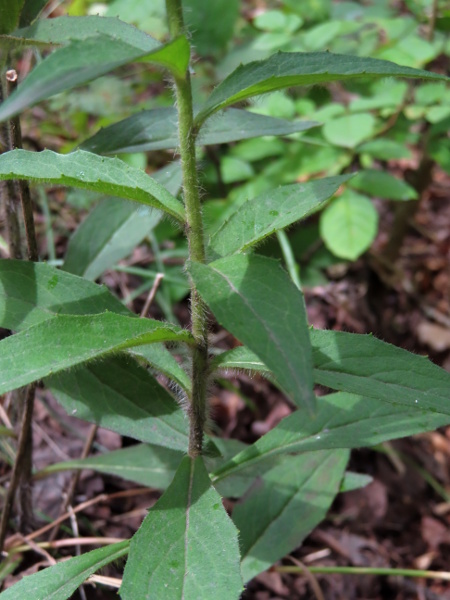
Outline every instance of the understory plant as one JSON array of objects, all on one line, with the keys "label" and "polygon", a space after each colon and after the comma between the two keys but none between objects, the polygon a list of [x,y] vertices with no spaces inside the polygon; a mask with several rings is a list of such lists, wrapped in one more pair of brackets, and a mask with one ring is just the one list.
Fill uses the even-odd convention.
[{"label": "understory plant", "polygon": [[[0,179],[48,183],[84,189],[106,195],[72,237],[62,268],[34,260],[4,259],[0,261],[0,326],[15,332],[0,342],[0,394],[26,387],[31,398],[35,382],[42,381],[68,413],[137,440],[133,446],[104,455],[55,466],[54,470],[88,468],[124,475],[128,479],[164,491],[132,539],[111,544],[57,564],[25,578],[2,593],[4,600],[30,598],[64,600],[100,568],[128,554],[119,593],[124,600],[162,599],[239,599],[246,583],[297,548],[324,516],[339,491],[360,485],[366,480],[346,471],[350,449],[422,432],[450,423],[450,375],[427,360],[366,335],[312,329],[308,325],[302,292],[279,262],[254,250],[264,239],[318,211],[353,177],[352,173],[281,186],[242,203],[205,233],[196,148],[267,135],[286,135],[316,126],[311,122],[289,122],[249,112],[244,108],[246,99],[285,88],[339,81],[393,77],[445,81],[444,75],[402,66],[388,61],[326,52],[280,52],[263,60],[239,66],[200,103],[193,103],[190,35],[185,26],[182,0],[166,0],[169,41],[162,43],[120,20],[100,16],[36,19],[45,1],[2,0],[2,74],[8,67],[8,56],[19,47],[55,47],[0,105],[0,120],[17,126],[19,114],[48,97],[88,82],[130,62],[148,63],[163,69],[174,90],[174,106],[143,111],[104,129],[69,154],[22,150],[10,135],[10,150],[0,155]],[[95,279],[141,242],[164,216],[177,225],[186,237],[189,252],[185,267],[190,289],[191,324],[188,330],[170,322],[138,317]],[[209,415],[209,383],[225,370],[258,373],[275,384],[291,404],[293,412],[252,445],[216,436]],[[132,152],[136,146],[147,151],[176,148],[180,158],[153,175],[108,154]],[[226,352],[209,346],[210,314],[242,344]],[[33,259],[34,233],[25,209],[29,255]],[[123,246],[107,253],[103,249],[121,231]],[[239,499],[229,516],[221,498]],[[316,398],[314,384],[328,387],[332,392]],[[170,383],[162,387],[160,374]],[[29,415],[32,400],[23,409]]]}]

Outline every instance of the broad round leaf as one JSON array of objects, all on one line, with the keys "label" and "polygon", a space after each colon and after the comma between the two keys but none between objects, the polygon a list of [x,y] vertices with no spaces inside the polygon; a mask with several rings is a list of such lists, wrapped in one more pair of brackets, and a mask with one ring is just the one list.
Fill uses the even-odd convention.
[{"label": "broad round leaf", "polygon": [[332,202],[323,212],[320,219],[320,234],[327,248],[338,257],[350,260],[355,260],[369,248],[376,236],[378,228],[378,214],[371,201],[366,197],[351,191],[345,191],[341,196]]}]

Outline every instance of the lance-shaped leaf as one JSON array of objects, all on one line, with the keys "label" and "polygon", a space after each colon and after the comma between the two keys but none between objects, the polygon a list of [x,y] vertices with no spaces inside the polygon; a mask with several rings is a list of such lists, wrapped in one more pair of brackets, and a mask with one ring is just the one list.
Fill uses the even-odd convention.
[{"label": "lance-shaped leaf", "polygon": [[434,429],[450,423],[450,415],[428,411],[415,405],[409,406],[351,394],[340,392],[319,398],[317,402],[317,412],[314,419],[309,419],[305,410],[300,409],[285,418],[274,428],[227,463],[215,471],[214,476],[219,480],[224,476],[235,474],[250,466],[280,454],[290,453],[311,452],[327,449],[351,448],[373,446],[387,440],[395,439]]},{"label": "lance-shaped leaf", "polygon": [[151,488],[163,490],[167,488],[171,482],[176,471],[184,456],[182,452],[165,447],[147,444],[137,444],[132,446],[82,459],[76,459],[52,464],[37,473],[34,478],[40,479],[50,474],[67,470],[78,470],[87,469],[119,477]]},{"label": "lance-shaped leaf", "polygon": [[311,348],[303,296],[277,261],[265,257],[248,255],[235,255],[214,262],[208,265],[192,263],[189,269],[198,290],[215,315],[219,322],[256,353],[273,372],[281,386],[295,404],[312,409],[314,405]]},{"label": "lance-shaped leaf", "polygon": [[[92,283],[82,278],[64,272],[45,263],[36,263],[14,260],[0,260],[0,326],[15,331],[20,331],[52,318],[59,314],[83,315],[100,313],[108,311],[127,316],[133,315],[105,286]],[[190,384],[188,376],[164,345],[157,343],[131,348],[127,351],[144,360],[154,368],[171,379],[183,389],[189,392]],[[109,358],[102,363],[107,368]],[[76,372],[80,374],[80,369]]]},{"label": "lance-shaped leaf", "polygon": [[163,210],[179,221],[183,222],[185,214],[184,207],[165,187],[149,176],[141,169],[129,166],[124,162],[116,158],[105,158],[92,153],[80,150],[64,155],[47,150],[40,152],[34,152],[23,150],[15,150],[0,155],[0,180],[21,179],[27,179],[36,182],[51,183],[77,187],[129,199],[145,205]]},{"label": "lance-shaped leaf", "polygon": [[107,310],[119,314],[131,316],[131,312],[103,285],[97,285],[77,276],[66,273],[45,263],[37,263],[15,260],[8,260],[2,259],[0,263],[0,326],[15,331],[20,331],[52,318],[59,314],[77,315],[101,313]]},{"label": "lance-shaped leaf", "polygon": [[[382,341],[372,336],[334,331],[318,330],[311,329],[310,334],[315,382],[333,389],[357,394],[419,411],[428,411],[450,416],[450,374],[427,359]],[[213,361],[212,368],[234,368],[265,372],[270,370],[256,354],[243,347],[239,347],[216,357]]]},{"label": "lance-shaped leaf", "polygon": [[240,66],[225,79],[212,93],[197,116],[197,123],[200,124],[216,111],[251,97],[284,88],[302,85],[311,85],[358,78],[376,78],[392,76],[398,77],[419,78],[434,80],[446,80],[445,76],[421,70],[397,65],[391,62],[377,59],[347,55],[333,54],[328,52],[310,53],[302,53],[296,52],[288,53],[280,52],[265,60],[253,62]]},{"label": "lance-shaped leaf", "polygon": [[427,359],[381,341],[369,335],[360,335],[341,332],[316,330],[311,333],[313,342],[313,359],[316,371],[315,378],[316,382],[334,389],[351,392],[405,406],[416,406],[419,410],[435,411],[450,415],[450,374]]},{"label": "lance-shaped leaf", "polygon": [[23,577],[20,581],[0,594],[4,598],[0,600],[17,600],[27,598],[35,600],[67,600],[71,598],[78,588],[93,574],[106,565],[121,558],[127,554],[129,546],[129,540],[103,547],[59,563],[32,575]]},{"label": "lance-shaped leaf", "polygon": [[[83,459],[76,459],[53,464],[46,467],[36,474],[35,478],[41,479],[52,473],[66,470],[91,469],[99,472],[117,476],[149,487],[163,490],[168,487],[185,453],[166,447],[149,444],[137,444],[133,446]],[[273,461],[267,461],[234,476],[225,477],[219,481],[215,487],[222,496],[238,498],[244,494],[257,477],[269,470],[276,462],[275,458]],[[209,472],[226,462],[239,451],[246,447],[246,445],[230,439],[213,438],[214,445],[225,451],[221,457],[215,458],[204,456],[205,464]],[[356,477],[350,479],[347,485],[348,490],[368,484],[367,477],[359,474],[352,474]]]},{"label": "lance-shaped leaf", "polygon": [[264,475],[242,501],[235,506],[232,516],[239,533],[242,561],[242,573],[244,581],[248,581],[299,546],[305,537],[322,521],[339,490],[348,460],[348,451],[343,450],[336,452],[315,452],[299,456],[289,457]]},{"label": "lance-shaped leaf", "polygon": [[[109,154],[129,152],[138,152],[174,148],[179,146],[176,108],[169,107],[143,111],[128,118],[103,129],[80,145],[80,148],[101,154]],[[269,135],[281,136],[307,130],[319,124],[311,121],[289,121],[257,114],[238,109],[229,109],[221,114],[215,119],[205,124],[196,140],[197,145],[207,145],[227,143],[240,140]]]},{"label": "lance-shaped leaf", "polygon": [[[30,26],[14,31],[14,36],[22,39],[24,43],[40,42],[55,45],[61,45],[76,41],[82,41],[102,34],[113,37],[127,43],[129,46],[137,48],[145,52],[150,52],[161,47],[160,42],[139,29],[117,18],[90,15],[78,17],[72,16],[64,16],[48,19],[42,19]],[[42,0],[26,0],[26,4],[38,3]]]},{"label": "lance-shaped leaf", "polygon": [[[142,241],[159,222],[162,217],[162,212],[146,207],[137,207],[124,200],[117,198],[107,198],[100,202],[89,214],[77,229],[69,241],[64,263],[64,270],[93,280],[100,276],[103,272],[131,253],[136,246]],[[181,187],[181,168],[179,163],[175,162],[154,174],[151,178],[162,184],[171,194],[176,195]]]},{"label": "lance-shaped leaf", "polygon": [[151,38],[147,49],[136,47],[121,39],[102,34],[95,37],[73,42],[68,45],[58,49],[36,66],[27,77],[0,107],[0,121],[8,119],[39,102],[61,92],[65,91],[108,73],[118,67],[139,59],[145,59],[168,68],[180,76],[184,75],[189,59],[189,44],[184,37],[177,38],[162,47]]},{"label": "lance-shaped leaf", "polygon": [[137,533],[133,536],[120,594],[123,600],[148,600],[156,598],[184,599],[193,598],[213,598],[219,600],[237,599],[242,591],[242,581],[240,573],[237,532],[223,507],[221,498],[212,485],[201,458],[193,459],[185,456],[172,483],[157,503],[152,507]]},{"label": "lance-shaped leaf", "polygon": [[286,185],[269,191],[246,202],[238,208],[220,228],[212,234],[207,250],[215,257],[224,256],[245,250],[277,231],[284,228],[316,211],[337,191],[341,184],[346,182],[352,175],[335,176],[301,184]]},{"label": "lance-shaped leaf", "polygon": [[174,341],[192,343],[192,335],[186,330],[151,319],[140,319],[107,312],[101,314],[82,316],[58,316],[0,341],[0,394],[69,368],[133,346],[164,341]]},{"label": "lance-shaped leaf", "polygon": [[171,394],[160,385],[151,374],[130,357],[122,356],[109,357],[107,361],[90,363],[78,369],[59,373],[43,381],[69,415],[91,422],[137,440],[185,452],[188,445],[188,423],[184,412]]}]

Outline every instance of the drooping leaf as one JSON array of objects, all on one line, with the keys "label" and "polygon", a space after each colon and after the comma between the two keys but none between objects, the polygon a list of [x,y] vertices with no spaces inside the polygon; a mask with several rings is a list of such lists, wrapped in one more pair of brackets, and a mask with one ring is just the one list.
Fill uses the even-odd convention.
[{"label": "drooping leaf", "polygon": [[[424,410],[450,416],[450,374],[425,358],[384,342],[370,335],[312,329],[310,332],[315,382],[336,390],[357,394],[419,411]],[[240,347],[220,355],[213,360],[212,368],[236,368],[267,372],[268,368],[258,356],[246,348]]]},{"label": "drooping leaf", "polygon": [[450,423],[449,409],[446,414],[428,411],[413,404],[410,406],[357,395],[341,392],[321,397],[317,401],[318,409],[314,419],[309,418],[304,409],[299,409],[281,421],[278,425],[215,472],[213,476],[219,480],[224,476],[238,473],[243,469],[279,454],[313,452],[324,450],[373,446],[387,440],[395,439],[434,429]]},{"label": "drooping leaf", "polygon": [[320,233],[326,247],[338,257],[350,260],[355,260],[369,248],[374,240],[378,231],[378,213],[369,198],[350,190],[346,190],[343,194],[329,205],[320,216]]},{"label": "drooping leaf", "polygon": [[[104,199],[91,212],[78,228],[69,241],[64,263],[64,270],[94,280],[106,270],[123,258],[129,255],[132,251],[149,233],[161,219],[162,212],[144,207],[137,207],[119,198]],[[177,194],[181,185],[181,169],[179,163],[173,163],[155,174],[151,177],[160,183],[173,195]]]},{"label": "drooping leaf", "polygon": [[[109,154],[129,152],[138,152],[174,148],[179,146],[176,109],[169,107],[143,111],[103,129],[81,144],[79,148],[102,154]],[[317,126],[317,122],[309,121],[289,121],[261,115],[238,109],[229,109],[219,115],[204,126],[196,140],[198,145],[207,145],[227,143],[240,140],[269,135],[287,135]]]},{"label": "drooping leaf", "polygon": [[58,372],[124,349],[139,345],[164,341],[174,341],[192,343],[192,336],[187,330],[150,319],[140,319],[107,312],[100,314],[83,316],[61,315],[36,325],[22,332],[4,339],[0,343],[0,394]]},{"label": "drooping leaf", "polygon": [[[35,476],[40,479],[52,473],[66,470],[83,469],[91,469],[99,472],[117,476],[132,482],[153,488],[163,490],[168,487],[185,453],[168,447],[145,444],[137,444],[133,446],[83,459],[78,459],[52,464],[38,472]],[[215,487],[222,496],[237,498],[244,494],[253,482],[255,478],[271,468],[272,464],[267,460],[263,467],[248,469],[242,473],[222,479]],[[235,440],[213,438],[214,443],[222,450],[225,446],[224,455],[218,458],[203,457],[209,472],[245,448],[245,444],[239,443]]]},{"label": "drooping leaf", "polygon": [[[80,17],[70,16],[62,16],[49,19],[41,19],[30,26],[15,31],[14,36],[21,39],[30,44],[34,41],[57,45],[67,44],[74,41],[81,41],[103,35],[114,37],[126,43],[130,46],[139,49],[144,52],[150,52],[161,46],[160,42],[139,29],[117,18],[106,17],[94,15]],[[26,0],[26,3],[38,2],[40,0]]]},{"label": "drooping leaf", "polygon": [[193,459],[185,456],[172,483],[157,503],[152,507],[137,533],[132,538],[129,557],[124,573],[120,594],[123,600],[148,600],[156,598],[171,598],[171,600],[187,598],[213,598],[219,600],[238,598],[242,590],[242,582],[239,565],[240,560],[237,533],[222,504],[221,498],[212,485],[201,458]]},{"label": "drooping leaf", "polygon": [[32,575],[23,577],[20,581],[0,594],[4,597],[0,600],[21,600],[28,598],[35,600],[69,600],[78,588],[94,573],[106,565],[126,555],[129,547],[129,540],[118,543],[94,550],[68,560],[64,560]]},{"label": "drooping leaf", "polygon": [[348,450],[316,452],[298,456],[286,457],[279,465],[267,472],[247,495],[242,503],[236,504],[232,516],[234,522],[239,531],[242,560],[242,573],[244,581],[248,581],[299,546],[305,537],[322,521],[339,490],[348,460]]},{"label": "drooping leaf", "polygon": [[245,250],[277,231],[284,228],[297,221],[308,216],[317,210],[337,191],[339,187],[349,179],[352,175],[343,175],[300,184],[287,185],[267,192],[241,205],[217,231],[212,234],[208,247],[213,256],[224,256]]},{"label": "drooping leaf", "polygon": [[246,99],[250,97],[288,87],[319,84],[338,80],[342,81],[358,78],[376,78],[393,76],[397,77],[420,78],[434,80],[446,80],[445,76],[418,69],[400,66],[388,61],[370,58],[321,52],[307,53],[294,52],[286,53],[280,52],[265,60],[248,63],[239,67],[217,86],[201,109],[197,117],[197,122],[201,123],[216,111]]},{"label": "drooping leaf", "polygon": [[38,472],[35,477],[40,478],[52,473],[66,470],[91,469],[98,472],[116,476],[155,489],[166,489],[172,481],[175,472],[183,457],[183,452],[160,446],[145,444],[138,444],[132,446],[82,459],[77,459],[53,464]]},{"label": "drooping leaf", "polygon": [[82,278],[66,273],[45,263],[35,263],[23,261],[1,259],[0,264],[0,326],[15,331],[20,331],[52,318],[59,314],[78,315],[100,313],[106,310],[119,314],[131,316],[131,312],[103,285],[96,285]]},{"label": "drooping leaf", "polygon": [[73,41],[68,45],[58,49],[37,65],[5,102],[0,107],[0,122],[8,119],[41,101],[61,92],[88,82],[130,62],[142,59],[156,63],[170,69],[180,75],[185,73],[184,67],[189,59],[189,44],[184,37],[178,38],[162,46],[148,36],[147,48],[133,46],[126,39],[101,34],[79,41]]},{"label": "drooping leaf", "polygon": [[257,354],[273,371],[282,387],[294,403],[300,406],[308,406],[311,410],[314,405],[314,397],[312,391],[312,367],[311,350],[303,296],[277,261],[260,256],[234,255],[214,262],[208,265],[192,263],[189,269],[198,290],[215,315],[219,322]]},{"label": "drooping leaf", "polygon": [[427,410],[450,414],[450,374],[424,357],[416,355],[370,336],[331,331],[311,331],[316,382],[335,389],[362,395],[409,407],[414,406],[420,410]]},{"label": "drooping leaf", "polygon": [[185,452],[188,446],[188,423],[184,412],[174,398],[142,367],[130,357],[116,356],[105,361],[91,363],[78,369],[60,373],[46,378],[44,382],[69,415],[91,422],[137,440]]},{"label": "drooping leaf", "polygon": [[418,197],[416,190],[404,181],[395,177],[389,173],[381,171],[368,169],[357,174],[350,185],[354,188],[372,196],[393,200],[412,200]]},{"label": "drooping leaf", "polygon": [[21,179],[26,179],[37,182],[51,183],[77,187],[129,199],[145,205],[165,211],[179,221],[183,222],[185,213],[183,205],[160,184],[140,169],[131,167],[117,158],[105,158],[92,153],[80,150],[64,155],[47,150],[40,152],[34,152],[23,150],[15,150],[0,155],[0,180]]},{"label": "drooping leaf", "polygon": [[[59,314],[85,315],[102,313],[106,310],[126,316],[133,316],[131,312],[102,285],[97,285],[79,277],[64,272],[45,263],[36,263],[13,260],[0,260],[0,326],[15,331],[20,331],[52,318]],[[144,360],[184,389],[189,392],[189,377],[167,349],[160,343],[129,348],[128,352]],[[108,357],[103,362],[107,369]]]}]

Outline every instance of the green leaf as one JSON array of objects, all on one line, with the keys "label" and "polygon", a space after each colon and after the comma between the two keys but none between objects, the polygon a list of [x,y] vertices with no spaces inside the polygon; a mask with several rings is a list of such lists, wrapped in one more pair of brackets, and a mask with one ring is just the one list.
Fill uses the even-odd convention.
[{"label": "green leaf", "polygon": [[47,0],[25,0],[21,13],[19,23],[20,27],[24,27],[28,25],[35,19],[36,19],[47,3]]},{"label": "green leaf", "polygon": [[355,260],[360,256],[370,247],[378,232],[378,213],[369,198],[347,189],[342,195],[327,206],[320,216],[320,234],[327,248],[338,257],[350,260]]},{"label": "green leaf", "polygon": [[123,600],[144,600],[158,598],[182,599],[187,598],[226,600],[238,598],[243,589],[239,565],[240,560],[237,533],[222,504],[221,498],[212,486],[201,457],[194,459],[185,456],[170,486],[157,503],[152,507],[137,533],[133,536],[120,594]]},{"label": "green leaf", "polygon": [[322,130],[325,138],[330,143],[340,147],[350,148],[354,148],[363,141],[371,137],[374,131],[375,125],[375,118],[369,113],[361,114],[348,115],[328,121],[324,125]]},{"label": "green leaf", "polygon": [[[14,36],[21,39],[26,43],[40,42],[55,45],[66,44],[75,41],[81,41],[103,35],[114,37],[144,52],[149,52],[161,47],[161,43],[143,31],[116,18],[104,17],[91,15],[82,17],[64,16],[48,19],[42,19],[27,27],[15,31]],[[26,0],[25,4],[42,2],[42,0]]]},{"label": "green leaf", "polygon": [[434,429],[450,423],[449,408],[446,414],[428,411],[413,404],[409,406],[343,392],[317,398],[318,409],[314,419],[308,418],[306,410],[300,409],[285,418],[274,428],[227,463],[215,471],[213,480],[219,480],[223,477],[238,473],[242,470],[280,454],[311,452],[323,450],[364,447],[370,447],[385,441],[399,438]]},{"label": "green leaf", "polygon": [[14,30],[18,23],[21,10],[25,0],[0,0],[0,34],[7,34]]},{"label": "green leaf", "polygon": [[192,336],[187,330],[150,319],[142,319],[106,312],[98,315],[76,316],[69,315],[58,316],[5,339],[0,342],[0,393],[14,389],[55,373],[124,349],[143,344],[165,341],[174,341],[192,343]]},{"label": "green leaf", "polygon": [[301,456],[286,457],[282,462],[263,476],[261,481],[248,494],[242,503],[236,504],[232,516],[234,522],[239,531],[242,560],[242,574],[245,582],[252,578],[298,547],[306,536],[322,521],[340,488],[341,483],[348,460],[348,451],[341,451],[309,453]]},{"label": "green leaf", "polygon": [[[137,207],[119,198],[108,198],[99,203],[81,224],[69,241],[64,263],[64,270],[94,280],[117,262],[130,254],[133,250],[149,233],[158,223],[162,216],[162,212],[144,207]],[[154,174],[152,178],[164,186],[171,194],[176,195],[181,185],[181,169],[179,163],[174,163]]]},{"label": "green leaf", "polygon": [[126,37],[112,37],[108,35],[100,34],[94,37],[72,42],[68,45],[58,49],[36,66],[33,70],[11,95],[0,107],[0,122],[8,119],[39,102],[56,94],[88,82],[130,62],[145,58],[145,62],[152,62],[168,68],[179,75],[184,75],[185,71],[184,67],[189,59],[189,44],[184,37],[176,39],[163,46],[148,36],[146,43],[139,47],[132,45]]},{"label": "green leaf", "polygon": [[[66,273],[47,264],[12,260],[0,260],[0,326],[17,331],[21,331],[51,318],[59,314],[69,314],[80,315],[100,313],[106,310],[127,316],[134,316],[131,312],[103,286],[97,285],[79,277]],[[130,348],[127,352],[143,359],[188,392],[191,384],[187,375],[164,345],[158,343]],[[108,369],[109,359],[105,358],[103,363]]]},{"label": "green leaf", "polygon": [[131,358],[126,356],[108,357],[106,362],[94,362],[77,369],[59,373],[45,379],[46,385],[69,415],[91,422],[137,440],[185,452],[188,446],[188,424],[184,412],[173,397],[155,380],[153,376]]},{"label": "green leaf", "polygon": [[375,170],[365,170],[358,173],[353,179],[351,183],[351,187],[368,194],[373,197],[376,197],[393,200],[412,200],[418,197],[416,190],[404,181],[397,178],[387,172]]},{"label": "green leaf", "polygon": [[[117,476],[129,481],[153,488],[163,490],[168,487],[185,453],[166,447],[147,444],[137,444],[133,446],[83,459],[77,459],[50,465],[37,473],[35,477],[40,479],[52,473],[66,470],[83,469],[90,469],[103,473]],[[273,466],[268,460],[262,468],[247,469],[244,473],[224,478],[215,487],[222,496],[237,498],[244,494],[256,478]],[[222,451],[225,446],[224,456],[219,458],[204,457],[208,471],[212,470],[225,462],[246,446],[233,440],[213,438],[214,444],[219,446]]]},{"label": "green leaf", "polygon": [[346,471],[340,487],[340,492],[343,493],[363,488],[370,484],[374,479],[370,476],[350,471]]},{"label": "green leaf", "polygon": [[306,405],[311,410],[314,406],[314,397],[312,391],[312,366],[310,342],[303,296],[277,261],[259,256],[237,255],[213,262],[209,266],[191,262],[189,270],[200,293],[213,312],[220,323],[257,354],[273,371],[282,387],[294,403],[300,406]]},{"label": "green leaf", "polygon": [[59,314],[76,315],[94,314],[106,311],[131,316],[131,312],[103,285],[96,285],[81,278],[61,271],[45,263],[35,263],[11,259],[7,260],[3,259],[0,262],[0,326],[15,331],[20,331],[52,318]]},{"label": "green leaf", "polygon": [[[270,370],[256,354],[248,348],[244,346],[238,346],[234,348],[217,355],[212,359],[210,367],[212,372],[219,369],[227,370],[228,369],[235,369],[253,372],[258,372],[266,374],[270,374]],[[311,330],[310,334],[311,342],[315,330]]]},{"label": "green leaf", "polygon": [[160,446],[145,444],[138,444],[133,446],[82,459],[77,459],[53,464],[38,472],[35,476],[40,479],[52,473],[68,470],[85,469],[91,469],[97,472],[116,476],[155,489],[166,489],[172,481],[175,472],[183,457],[183,452]]},{"label": "green leaf", "polygon": [[215,257],[224,256],[245,250],[277,231],[284,228],[297,221],[308,216],[319,209],[338,189],[340,185],[348,181],[351,175],[331,177],[302,184],[287,185],[267,192],[239,206],[229,218],[211,237],[208,248]]},{"label": "green leaf", "polygon": [[28,598],[35,600],[67,600],[73,597],[74,592],[94,573],[106,565],[121,558],[127,554],[130,542],[127,540],[88,552],[68,560],[64,560],[57,564],[40,571],[32,575],[23,577],[20,581],[0,594],[4,598],[0,600],[21,600]]},{"label": "green leaf", "polygon": [[236,21],[239,16],[240,0],[216,0],[213,2],[206,2],[203,0],[183,0],[183,10],[185,23],[192,36],[192,43],[195,48],[196,53],[202,56],[207,56],[216,55],[225,49],[233,34],[234,26]]},{"label": "green leaf", "polygon": [[22,150],[15,150],[0,155],[0,180],[27,179],[36,182],[44,182],[76,187],[90,190],[110,195],[116,195],[145,205],[163,210],[179,221],[184,222],[185,213],[183,205],[167,191],[165,187],[150,177],[141,169],[130,167],[124,162],[116,158],[104,158],[92,153],[80,150],[64,155],[47,150],[40,152],[34,152]]},{"label": "green leaf", "polygon": [[342,81],[363,77],[372,79],[389,76],[441,80],[446,80],[445,76],[418,69],[400,66],[388,61],[348,55],[333,54],[328,52],[306,53],[293,52],[289,53],[280,52],[265,60],[252,62],[239,67],[224,80],[212,93],[197,116],[197,123],[201,123],[216,111],[226,107],[250,97],[288,87],[303,85],[311,85],[335,81]]},{"label": "green leaf", "polygon": [[128,353],[138,358],[142,359],[148,364],[159,372],[163,374],[177,384],[180,388],[188,393],[191,391],[191,384],[189,376],[166,347],[162,344],[150,344],[129,349]]},{"label": "green leaf", "polygon": [[381,160],[386,160],[406,158],[411,158],[411,151],[404,144],[385,138],[378,138],[366,142],[357,148],[358,153],[366,153],[375,158]]},{"label": "green leaf", "polygon": [[[419,411],[428,411],[450,416],[450,374],[425,358],[381,341],[372,336],[334,331],[318,330],[311,329],[310,335],[314,368],[314,382],[338,390],[357,394]],[[238,368],[267,372],[268,368],[255,353],[241,347],[220,355],[213,360],[212,368]]]},{"label": "green leaf", "polygon": [[[177,148],[179,144],[177,122],[177,113],[175,108],[170,107],[143,111],[103,129],[80,145],[81,149],[102,154],[107,154],[148,151],[173,148]],[[235,141],[269,135],[287,135],[315,127],[317,123],[313,121],[289,121],[261,115],[238,109],[229,109],[220,114],[217,118],[205,124],[196,140],[197,145],[207,145],[227,143]]]}]

